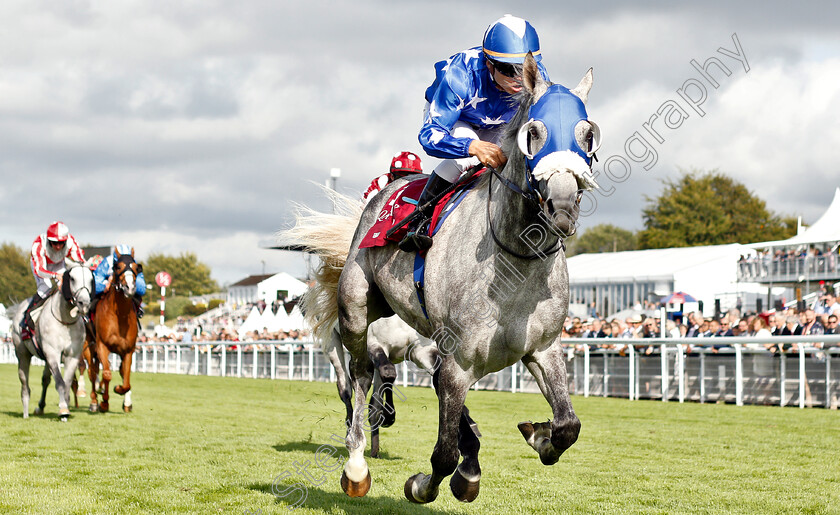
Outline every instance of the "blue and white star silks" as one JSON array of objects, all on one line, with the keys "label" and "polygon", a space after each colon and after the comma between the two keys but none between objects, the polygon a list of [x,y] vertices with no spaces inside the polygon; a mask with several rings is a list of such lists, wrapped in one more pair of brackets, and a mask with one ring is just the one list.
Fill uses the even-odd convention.
[{"label": "blue and white star silks", "polygon": [[[425,93],[425,98],[430,104],[429,113],[419,134],[419,141],[430,156],[446,159],[469,157],[468,149],[472,140],[468,138],[455,138],[450,134],[455,122],[460,120],[478,129],[496,127],[509,121],[515,113],[517,108],[511,96],[496,88],[486,66],[485,57],[480,47],[474,47],[435,64],[436,76],[435,80]],[[548,75],[542,64],[537,63],[544,80],[549,80]]]}]

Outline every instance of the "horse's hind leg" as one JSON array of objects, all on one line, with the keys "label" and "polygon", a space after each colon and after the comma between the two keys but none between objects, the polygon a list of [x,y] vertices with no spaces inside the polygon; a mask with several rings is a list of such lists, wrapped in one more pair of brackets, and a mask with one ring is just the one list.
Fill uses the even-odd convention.
[{"label": "horse's hind leg", "polygon": [[381,377],[378,371],[374,370],[372,391],[368,418],[371,435],[371,449],[370,454],[371,458],[379,458],[379,429],[383,424],[383,415],[381,391],[382,383]]},{"label": "horse's hind leg", "polygon": [[99,364],[96,356],[88,344],[83,353],[88,362],[87,373],[91,384],[89,411],[91,413],[95,413],[99,411],[99,404],[98,404],[96,383],[98,374]]},{"label": "horse's hind leg", "polygon": [[345,405],[346,411],[346,425],[349,427],[351,423],[353,411],[352,400],[353,395],[352,386],[346,366],[343,349],[340,338],[339,331],[336,329],[331,333],[330,342],[324,342],[325,346],[324,351],[333,366],[336,376],[336,381],[339,397]]},{"label": "horse's hind leg", "polygon": [[47,390],[50,384],[51,378],[51,373],[49,364],[47,363],[44,367],[42,375],[42,389],[41,396],[39,401],[38,406],[34,411],[34,415],[43,415],[45,408],[46,403],[45,399]]},{"label": "horse's hind leg", "polygon": [[115,387],[115,393],[126,396],[123,403],[123,410],[127,413],[132,411],[131,392],[130,378],[131,370],[131,365],[133,356],[133,352],[127,352],[121,359],[120,373],[124,383]]},{"label": "horse's hind leg", "polygon": [[[66,414],[61,416],[69,416],[69,397],[72,389],[75,397],[75,391],[71,385],[76,382],[75,376],[79,361],[79,357],[67,356],[64,361],[64,372],[62,380],[65,387],[65,404],[67,408]],[[76,399],[76,407],[78,407],[78,403]]]},{"label": "horse's hind leg", "polygon": [[553,410],[553,421],[537,423],[523,422],[517,426],[529,445],[537,451],[543,464],[551,465],[557,462],[564,451],[574,444],[578,437],[581,424],[572,407],[568,391],[565,358],[558,339],[546,351],[524,356],[522,360],[531,372]]},{"label": "horse's hind leg", "polygon": [[29,417],[29,402],[30,398],[29,375],[31,356],[27,350],[16,346],[16,352],[19,365],[18,373],[21,384],[21,399],[23,407],[23,418],[25,419]]},{"label": "horse's hind leg", "polygon": [[[431,475],[420,473],[411,476],[404,485],[404,494],[409,501],[417,503],[427,503],[435,500],[438,494],[438,487],[443,480],[457,469],[460,454],[459,447],[459,428],[466,397],[471,381],[455,362],[454,358],[449,355],[437,372],[438,384],[436,391],[439,399],[439,420],[438,439],[431,457],[433,471]],[[477,454],[477,445],[474,450]]]}]

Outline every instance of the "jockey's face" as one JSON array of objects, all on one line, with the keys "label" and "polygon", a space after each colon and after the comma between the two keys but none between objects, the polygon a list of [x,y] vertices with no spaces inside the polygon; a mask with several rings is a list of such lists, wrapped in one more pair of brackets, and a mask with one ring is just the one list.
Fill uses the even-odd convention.
[{"label": "jockey's face", "polygon": [[515,73],[512,64],[509,69],[503,62],[498,68],[489,60],[486,62],[488,70],[497,87],[509,94],[515,94],[522,90],[521,77],[517,76],[509,76],[504,73]]},{"label": "jockey's face", "polygon": [[65,247],[66,243],[65,241],[49,241],[51,248],[57,251],[61,250]]}]

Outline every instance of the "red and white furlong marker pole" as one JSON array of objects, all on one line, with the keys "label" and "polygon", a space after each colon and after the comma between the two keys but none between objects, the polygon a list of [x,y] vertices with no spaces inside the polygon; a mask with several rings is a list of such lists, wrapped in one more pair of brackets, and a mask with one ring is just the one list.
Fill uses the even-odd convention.
[{"label": "red and white furlong marker pole", "polygon": [[161,288],[161,301],[160,306],[161,310],[160,319],[160,326],[164,325],[165,303],[165,297],[166,287],[170,286],[172,280],[171,276],[166,272],[162,271],[157,273],[155,277],[156,284]]}]

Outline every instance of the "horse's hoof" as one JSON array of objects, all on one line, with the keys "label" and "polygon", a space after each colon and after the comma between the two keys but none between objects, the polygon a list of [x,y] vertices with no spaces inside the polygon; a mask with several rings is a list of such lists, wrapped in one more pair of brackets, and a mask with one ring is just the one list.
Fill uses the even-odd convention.
[{"label": "horse's hoof", "polygon": [[78,396],[76,397],[86,397],[87,395],[86,391],[84,390],[79,390],[76,395]]},{"label": "horse's hoof", "polygon": [[133,406],[131,405],[127,405],[123,404],[122,408],[125,413],[129,413],[132,412]]},{"label": "horse's hoof", "polygon": [[107,402],[103,402],[101,403],[100,404],[100,412],[108,412],[109,410],[109,403]]},{"label": "horse's hoof", "polygon": [[40,407],[38,407],[33,411],[33,415],[40,416],[44,414],[44,409]]},{"label": "horse's hoof", "polygon": [[468,480],[456,469],[450,480],[450,487],[452,492],[456,499],[463,502],[471,502],[475,500],[479,493],[480,478],[473,481]]},{"label": "horse's hoof", "polygon": [[342,472],[341,479],[341,485],[344,492],[351,497],[364,497],[368,492],[372,484],[372,480],[369,469],[366,478],[360,482],[355,482],[348,479],[344,471]]},{"label": "horse's hoof", "polygon": [[99,411],[99,405],[97,404],[90,404],[89,407],[88,411],[91,413],[98,413]]},{"label": "horse's hoof", "polygon": [[62,422],[66,422],[69,419],[70,415],[70,410],[67,408],[63,408],[59,410],[59,415],[58,413],[59,418]]},{"label": "horse's hoof", "polygon": [[423,504],[430,502],[436,499],[438,492],[437,488],[430,492],[428,498],[422,498],[415,495],[414,489],[414,485],[420,482],[427,477],[425,474],[419,473],[408,478],[404,486],[404,493],[406,498],[412,503]]}]

